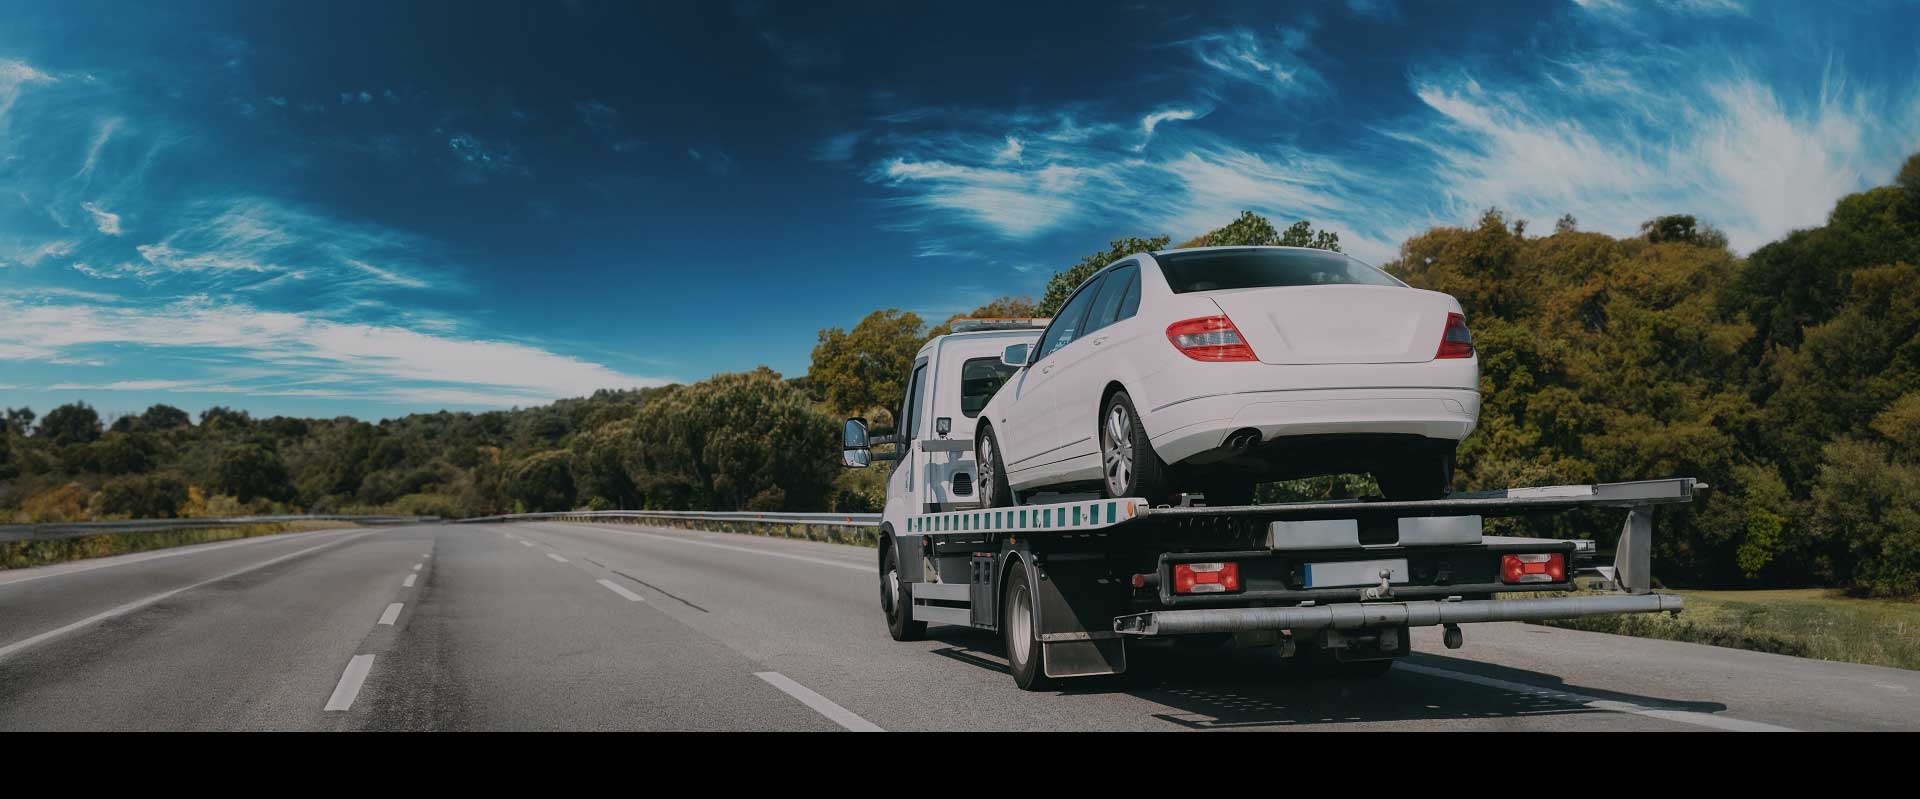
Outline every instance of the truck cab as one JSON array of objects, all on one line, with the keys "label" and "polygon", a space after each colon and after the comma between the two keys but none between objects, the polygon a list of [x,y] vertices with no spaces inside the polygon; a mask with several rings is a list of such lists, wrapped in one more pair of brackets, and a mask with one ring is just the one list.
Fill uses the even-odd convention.
[{"label": "truck cab", "polygon": [[1009,346],[1034,343],[1047,320],[966,320],[955,324],[956,332],[932,339],[917,352],[910,369],[894,436],[896,443],[884,517],[898,531],[907,515],[978,507],[973,441],[976,419],[995,392],[1018,368],[1003,363],[1003,354]]}]

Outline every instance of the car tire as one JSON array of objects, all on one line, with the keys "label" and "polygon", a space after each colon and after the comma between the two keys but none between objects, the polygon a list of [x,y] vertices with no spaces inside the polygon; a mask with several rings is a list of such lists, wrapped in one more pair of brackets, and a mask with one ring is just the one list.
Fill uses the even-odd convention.
[{"label": "car tire", "polygon": [[1155,452],[1128,393],[1120,390],[1107,399],[1097,423],[1102,469],[1102,491],[1107,498],[1139,497],[1154,503],[1166,500],[1168,495],[1168,469]]},{"label": "car tire", "polygon": [[978,490],[982,492],[981,503],[982,507],[1011,507],[1017,504],[1009,485],[998,441],[992,427],[983,425],[982,435],[976,443],[976,469],[978,473]]},{"label": "car tire", "polygon": [[883,610],[886,616],[890,635],[894,641],[917,641],[925,638],[927,622],[912,620],[911,615],[911,584],[900,581],[898,547],[896,543],[888,546],[880,577]]},{"label": "car tire", "polygon": [[1018,688],[1029,691],[1042,691],[1052,687],[1054,681],[1044,673],[1044,648],[1038,637],[1037,614],[1033,611],[1037,606],[1025,564],[1016,558],[1008,569],[1002,612],[1001,625],[1010,672]]},{"label": "car tire", "polygon": [[1437,499],[1447,496],[1455,471],[1455,449],[1450,441],[1447,445],[1425,447],[1406,454],[1396,463],[1372,472],[1385,499],[1396,501],[1412,501]]}]

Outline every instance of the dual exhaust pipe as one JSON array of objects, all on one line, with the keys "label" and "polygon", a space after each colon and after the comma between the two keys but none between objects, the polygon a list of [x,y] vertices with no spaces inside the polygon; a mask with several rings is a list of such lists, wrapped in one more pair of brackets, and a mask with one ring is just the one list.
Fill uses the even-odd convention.
[{"label": "dual exhaust pipe", "polygon": [[1245,428],[1230,434],[1223,443],[1223,448],[1237,452],[1248,450],[1262,442],[1262,435],[1257,429]]}]

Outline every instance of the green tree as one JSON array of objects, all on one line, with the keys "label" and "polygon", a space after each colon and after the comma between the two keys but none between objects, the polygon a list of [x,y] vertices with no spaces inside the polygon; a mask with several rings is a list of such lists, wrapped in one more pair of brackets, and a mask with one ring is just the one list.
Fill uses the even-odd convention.
[{"label": "green tree", "polygon": [[580,501],[590,506],[604,506],[600,509],[637,509],[641,507],[641,499],[626,466],[630,449],[636,445],[634,441],[635,420],[630,417],[594,428],[574,438],[572,442],[570,468]]},{"label": "green tree", "polygon": [[165,404],[156,404],[151,406],[139,416],[141,426],[148,430],[158,431],[175,429],[190,426],[192,421],[188,413],[181,409]]},{"label": "green tree", "polygon": [[1051,276],[1047,284],[1036,313],[1042,317],[1050,317],[1056,313],[1076,288],[1103,267],[1130,255],[1164,249],[1170,241],[1170,236],[1161,235],[1149,238],[1132,237],[1113,240],[1107,250],[1089,254],[1073,265]]},{"label": "green tree", "polygon": [[41,421],[35,435],[47,439],[56,445],[83,444],[95,441],[102,435],[102,426],[100,418],[96,411],[83,401],[60,406],[52,410]]},{"label": "green tree", "polygon": [[4,412],[4,418],[0,420],[0,425],[21,436],[26,436],[32,429],[36,414],[29,408],[23,407],[21,408],[7,408]]},{"label": "green tree", "polygon": [[120,516],[138,519],[175,517],[189,498],[189,487],[176,477],[164,475],[131,475],[108,480],[91,500],[91,512],[97,516]]},{"label": "green tree", "polygon": [[812,390],[832,408],[841,413],[861,413],[870,408],[899,402],[913,358],[924,341],[922,318],[911,312],[887,309],[870,313],[848,332],[835,327],[819,331],[818,343],[813,350],[808,380]]},{"label": "green tree", "polygon": [[527,512],[541,512],[571,510],[574,506],[575,489],[569,464],[571,454],[563,450],[552,450],[534,454],[516,463],[506,484],[506,494]]},{"label": "green tree", "polygon": [[738,510],[752,503],[761,508],[772,502],[787,510],[826,508],[837,473],[838,421],[764,366],[751,372],[722,374],[692,385],[677,387],[654,397],[635,420],[635,444],[630,451],[629,468],[637,488],[651,508]]},{"label": "green tree", "polygon": [[256,499],[285,500],[292,492],[286,468],[275,452],[255,444],[241,444],[227,447],[220,455],[212,487],[219,493],[232,496],[243,502],[250,502]]}]

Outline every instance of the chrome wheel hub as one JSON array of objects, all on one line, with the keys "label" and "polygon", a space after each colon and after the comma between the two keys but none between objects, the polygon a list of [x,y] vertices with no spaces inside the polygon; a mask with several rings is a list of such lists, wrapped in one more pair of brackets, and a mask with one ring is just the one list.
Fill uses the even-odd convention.
[{"label": "chrome wheel hub", "polygon": [[979,477],[977,490],[979,491],[982,507],[993,507],[996,498],[993,494],[995,483],[995,473],[993,443],[989,437],[980,441],[976,457],[976,470]]},{"label": "chrome wheel hub", "polygon": [[1008,620],[1011,655],[1015,661],[1023,663],[1029,662],[1032,646],[1032,618],[1030,597],[1025,586],[1020,586],[1014,591],[1009,603]]},{"label": "chrome wheel hub", "polygon": [[1126,496],[1131,488],[1135,462],[1132,435],[1133,420],[1124,405],[1115,404],[1109,411],[1102,427],[1102,446],[1104,478],[1110,496],[1117,497]]}]

